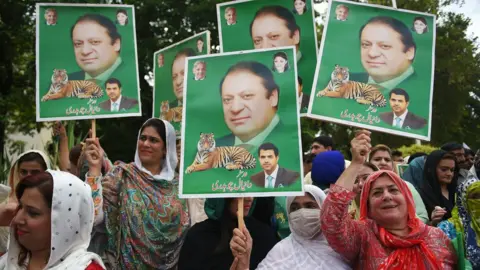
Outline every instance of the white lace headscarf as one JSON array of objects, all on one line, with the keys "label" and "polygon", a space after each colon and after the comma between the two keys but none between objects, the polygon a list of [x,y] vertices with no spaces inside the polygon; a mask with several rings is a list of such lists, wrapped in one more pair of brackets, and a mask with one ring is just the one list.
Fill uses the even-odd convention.
[{"label": "white lace headscarf", "polygon": [[169,122],[156,118],[149,118],[142,126],[138,134],[138,139],[140,139],[141,132],[146,125],[151,121],[157,121],[165,127],[165,143],[166,152],[165,159],[163,163],[163,167],[160,174],[154,175],[143,166],[139,157],[138,150],[138,146],[136,151],[134,160],[135,164],[139,169],[153,177],[156,180],[160,180],[173,181],[175,174],[175,169],[177,165],[176,142],[176,137],[174,128]]},{"label": "white lace headscarf", "polygon": [[[96,254],[87,251],[90,241],[90,236],[92,231],[94,216],[94,205],[90,186],[87,185],[77,177],[67,172],[48,170],[46,171],[52,175],[53,181],[53,190],[51,214],[51,247],[49,261],[44,269],[83,270],[94,261],[105,269],[101,258]],[[15,237],[15,230],[11,229],[9,246],[8,251],[0,260],[0,269],[17,270],[24,269],[18,265],[18,256],[21,250],[20,246]]]}]

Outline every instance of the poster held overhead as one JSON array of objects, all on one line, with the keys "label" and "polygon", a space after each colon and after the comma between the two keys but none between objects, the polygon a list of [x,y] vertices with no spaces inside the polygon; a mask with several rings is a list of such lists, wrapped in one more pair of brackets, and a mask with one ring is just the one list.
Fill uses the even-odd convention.
[{"label": "poster held overhead", "polygon": [[329,3],[329,9],[313,86],[309,111],[309,116],[317,119],[389,133],[401,136],[425,140],[430,140],[435,48],[435,15],[382,6],[365,4],[339,0],[335,0]]},{"label": "poster held overhead", "polygon": [[295,65],[281,73],[272,72],[274,55],[281,53],[290,61],[295,61],[294,47],[279,48],[218,54],[207,56],[188,57],[185,70],[192,70],[196,63],[203,62],[207,67],[207,72],[204,80],[196,80],[194,72],[185,73],[185,92],[182,131],[182,161],[180,167],[180,193],[183,198],[241,197],[252,196],[291,196],[303,194],[300,133],[299,126],[296,77],[297,73]]},{"label": "poster held overhead", "polygon": [[36,64],[37,72],[36,99],[37,121],[71,120],[80,119],[112,118],[134,116],[141,116],[141,106],[136,47],[134,7],[130,5],[50,4],[37,4],[36,9],[37,18],[36,45]]}]

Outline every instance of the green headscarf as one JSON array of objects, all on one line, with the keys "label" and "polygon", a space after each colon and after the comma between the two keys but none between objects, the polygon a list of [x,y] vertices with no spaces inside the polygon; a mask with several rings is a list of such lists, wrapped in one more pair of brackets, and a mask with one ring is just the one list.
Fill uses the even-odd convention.
[{"label": "green headscarf", "polygon": [[[204,208],[205,212],[209,219],[218,220],[222,217],[224,211],[226,198],[210,198],[205,201],[205,203]],[[255,198],[252,203],[252,205],[247,216],[251,216],[254,210],[256,202]],[[233,198],[230,199],[233,200]]]}]

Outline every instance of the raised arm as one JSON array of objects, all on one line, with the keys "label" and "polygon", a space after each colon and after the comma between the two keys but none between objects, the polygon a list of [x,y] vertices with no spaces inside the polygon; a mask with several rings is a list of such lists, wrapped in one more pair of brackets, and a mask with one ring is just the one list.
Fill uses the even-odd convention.
[{"label": "raised arm", "polygon": [[94,225],[100,225],[104,220],[104,212],[103,210],[105,206],[111,206],[116,207],[118,206],[119,186],[121,182],[121,168],[114,168],[103,177],[102,174],[102,166],[104,162],[104,152],[99,143],[98,138],[95,139],[87,139],[87,147],[85,153],[86,158],[89,164],[89,171],[86,176],[86,183],[91,186],[95,210],[95,217]]},{"label": "raised arm", "polygon": [[60,121],[59,121],[55,123],[53,134],[54,132],[54,136],[58,136],[59,138],[59,167],[61,171],[68,171],[70,163],[69,158],[68,138],[65,127]]},{"label": "raised arm", "polygon": [[327,197],[322,207],[321,214],[321,219],[322,231],[331,247],[338,253],[350,261],[354,261],[358,256],[363,242],[367,240],[366,226],[359,222],[352,220],[349,215],[348,210],[349,205],[356,195],[352,190],[357,175],[362,166],[371,147],[370,142],[370,132],[366,131],[360,131],[351,143],[352,147],[351,151],[353,157],[350,165],[342,174],[335,184],[331,187]]}]

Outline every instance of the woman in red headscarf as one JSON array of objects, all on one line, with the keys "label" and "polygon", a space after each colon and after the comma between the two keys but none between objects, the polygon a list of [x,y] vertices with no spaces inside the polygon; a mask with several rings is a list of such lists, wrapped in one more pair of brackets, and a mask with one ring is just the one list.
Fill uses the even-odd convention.
[{"label": "woman in red headscarf", "polygon": [[356,195],[352,190],[357,173],[361,167],[371,147],[370,142],[370,131],[360,131],[352,141],[352,160],[351,164],[332,187],[324,203],[321,215],[322,230],[329,244],[334,250],[348,259],[356,269],[438,269],[454,269],[456,264],[456,257],[454,249],[448,237],[438,228],[427,226],[416,217],[414,202],[410,191],[402,179],[392,171],[379,171],[369,176],[363,187],[360,203],[360,221],[352,220],[348,213],[348,206]]}]

